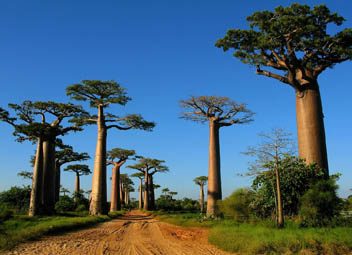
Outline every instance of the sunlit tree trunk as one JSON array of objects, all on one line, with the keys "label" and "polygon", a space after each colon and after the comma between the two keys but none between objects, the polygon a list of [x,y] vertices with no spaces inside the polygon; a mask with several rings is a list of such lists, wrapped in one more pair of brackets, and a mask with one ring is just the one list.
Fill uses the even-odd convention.
[{"label": "sunlit tree trunk", "polygon": [[125,205],[125,201],[124,197],[125,199],[125,194],[124,185],[121,180],[120,178],[120,201],[121,207]]},{"label": "sunlit tree trunk", "polygon": [[144,196],[144,207],[143,205],[144,210],[148,210],[150,209],[149,200],[149,175],[146,170],[144,180],[145,187]]},{"label": "sunlit tree trunk", "polygon": [[43,187],[42,199],[43,203],[43,209],[45,214],[53,214],[55,205],[55,183],[56,185],[55,178],[56,174],[55,169],[55,139],[51,138],[43,142]]},{"label": "sunlit tree trunk", "polygon": [[210,120],[209,123],[210,132],[209,141],[209,160],[208,181],[208,185],[207,208],[207,216],[216,216],[218,212],[217,207],[217,201],[222,199],[221,183],[220,166],[220,156],[219,133],[219,125],[214,121]]},{"label": "sunlit tree trunk", "polygon": [[204,205],[204,186],[202,185],[200,185],[200,209],[201,213],[204,213],[204,208],[205,210]]},{"label": "sunlit tree trunk", "polygon": [[92,189],[90,207],[90,214],[94,215],[107,214],[106,206],[107,202],[106,192],[107,194],[106,179],[106,147],[107,131],[104,116],[103,107],[100,105],[98,108],[98,122],[97,120],[98,131],[96,149],[94,165],[92,184]]},{"label": "sunlit tree trunk", "polygon": [[298,138],[299,156],[307,161],[307,163],[315,163],[325,171],[326,176],[329,175],[327,154],[324,123],[323,118],[324,118],[322,109],[322,105],[319,88],[317,83],[309,85],[304,85],[308,88],[303,91],[296,93],[296,106]]},{"label": "sunlit tree trunk", "polygon": [[111,202],[110,211],[112,212],[121,210],[121,206],[120,187],[120,167],[119,165],[115,165],[113,168],[112,173],[111,193]]},{"label": "sunlit tree trunk", "polygon": [[55,204],[58,200],[59,202],[60,192],[61,176],[61,168],[60,164],[56,162],[55,167]]},{"label": "sunlit tree trunk", "polygon": [[35,216],[39,214],[40,214],[42,197],[42,190],[43,168],[43,142],[41,138],[39,138],[37,142],[37,148],[36,153],[35,162],[33,170],[32,185],[30,200],[29,211],[29,216]]},{"label": "sunlit tree trunk", "polygon": [[140,179],[139,192],[139,209],[142,209],[143,207],[143,184],[142,179]]}]

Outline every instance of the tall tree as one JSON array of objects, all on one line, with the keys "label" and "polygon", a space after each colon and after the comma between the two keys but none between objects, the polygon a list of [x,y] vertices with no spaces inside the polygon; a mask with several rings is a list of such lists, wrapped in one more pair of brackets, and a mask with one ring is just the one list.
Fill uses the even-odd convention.
[{"label": "tall tree", "polygon": [[0,116],[2,120],[13,126],[15,130],[14,134],[18,137],[18,141],[30,140],[32,141],[37,140],[37,149],[35,159],[31,197],[29,215],[35,215],[39,213],[43,213],[50,214],[54,212],[55,198],[55,141],[58,136],[64,135],[72,131],[78,131],[82,129],[76,123],[73,125],[62,126],[63,121],[67,119],[70,121],[74,118],[78,118],[86,114],[81,107],[71,104],[58,103],[50,101],[46,102],[40,102],[25,101],[21,104],[9,104],[9,107],[14,110],[17,118],[10,117],[9,113],[2,111]]},{"label": "tall tree", "polygon": [[79,164],[75,164],[73,165],[69,165],[63,170],[66,171],[70,171],[75,173],[75,188],[74,195],[76,201],[77,199],[77,198],[80,193],[80,176],[84,175],[88,175],[92,173],[91,172],[88,166],[89,165]]},{"label": "tall tree", "polygon": [[132,174],[131,177],[135,177],[139,179],[140,182],[139,187],[139,202],[138,207],[140,210],[143,209],[143,184],[144,174],[142,172],[139,172]]},{"label": "tall tree", "polygon": [[273,184],[273,189],[275,190],[276,218],[278,228],[284,227],[284,222],[283,201],[281,188],[280,175],[279,171],[282,160],[285,155],[293,155],[293,145],[291,137],[290,139],[290,134],[281,129],[273,129],[271,133],[263,133],[259,135],[262,139],[262,143],[255,147],[249,147],[245,154],[256,158],[255,162],[251,165],[249,174],[256,175],[257,173],[269,168],[269,163],[273,161],[273,169],[275,177],[275,184]]},{"label": "tall tree", "polygon": [[150,172],[148,178],[149,197],[149,201],[150,207],[151,210],[155,210],[155,192],[154,175],[157,173],[164,173],[169,171],[169,168],[166,166],[161,163],[164,163],[166,161],[159,161],[161,162],[155,165],[154,166],[153,171]]},{"label": "tall tree", "polygon": [[28,171],[22,171],[18,173],[17,176],[19,176],[23,178],[23,179],[32,180],[33,176],[33,173]]},{"label": "tall tree", "polygon": [[204,200],[204,187],[206,184],[208,180],[208,177],[206,176],[199,176],[192,180],[196,183],[195,184],[200,186],[200,200],[199,198],[200,209],[201,213],[204,213],[205,209]]},{"label": "tall tree", "polygon": [[217,201],[222,199],[220,167],[220,155],[219,132],[220,128],[240,124],[251,123],[253,114],[250,110],[248,110],[245,104],[240,104],[233,101],[227,97],[205,96],[201,96],[199,97],[191,97],[190,99],[181,101],[181,107],[186,110],[182,114],[182,118],[203,123],[208,122],[210,131],[209,140],[209,164],[208,177],[207,216],[214,216],[219,212],[216,205]]},{"label": "tall tree", "polygon": [[144,207],[143,205],[144,210],[151,210],[150,198],[150,194],[151,188],[148,186],[151,184],[150,177],[151,170],[154,169],[154,170],[161,166],[164,162],[163,160],[154,159],[150,158],[146,158],[140,157],[139,162],[133,165],[128,166],[128,168],[134,169],[144,174],[144,186],[145,190],[144,195]]},{"label": "tall tree", "polygon": [[113,165],[112,173],[111,194],[111,200],[110,211],[117,211],[121,210],[121,204],[120,183],[120,169],[123,164],[131,157],[135,155],[135,151],[133,150],[129,150],[118,148],[114,148],[107,153],[107,159],[108,157],[107,164],[109,165]]},{"label": "tall tree", "polygon": [[[318,82],[319,75],[325,70],[345,61],[352,59],[352,29],[347,28],[333,35],[328,33],[329,25],[343,25],[344,18],[336,13],[332,13],[325,5],[320,5],[313,8],[295,3],[288,7],[279,6],[273,11],[263,11],[257,12],[247,18],[251,28],[247,30],[237,29],[232,29],[228,31],[225,37],[217,41],[216,46],[225,50],[234,49],[234,56],[244,63],[257,66],[257,74],[266,76],[277,80],[292,87],[296,94],[296,105],[299,157],[306,159],[307,163],[317,163],[320,168],[325,169],[326,176],[328,176],[328,164],[322,106]],[[261,66],[269,67],[264,71]]]},{"label": "tall tree", "polygon": [[133,185],[134,185],[133,181],[132,181],[128,175],[129,174],[121,174],[120,177],[120,182],[122,193],[121,191],[122,196],[121,198],[125,206],[128,206],[130,201],[130,192],[134,191]]},{"label": "tall tree", "polygon": [[56,146],[59,150],[56,151],[55,166],[55,199],[56,203],[59,199],[59,198],[61,179],[61,167],[65,164],[72,162],[79,161],[84,161],[90,159],[90,156],[86,153],[79,153],[74,151],[72,146],[67,145],[63,144],[61,140],[57,138],[56,142]]},{"label": "tall tree", "polygon": [[106,108],[113,104],[125,105],[130,99],[127,95],[124,88],[114,81],[84,80],[81,83],[68,86],[66,90],[68,96],[69,96],[73,99],[81,101],[89,101],[91,107],[98,109],[98,115],[92,115],[80,120],[82,122],[88,124],[96,124],[98,128],[97,143],[96,148],[94,168],[93,172],[92,189],[90,207],[90,215],[107,214],[107,203],[106,168],[106,149],[107,133],[109,129],[115,128],[121,130],[135,129],[152,130],[155,124],[144,120],[141,115],[133,114],[122,117],[104,112]]}]

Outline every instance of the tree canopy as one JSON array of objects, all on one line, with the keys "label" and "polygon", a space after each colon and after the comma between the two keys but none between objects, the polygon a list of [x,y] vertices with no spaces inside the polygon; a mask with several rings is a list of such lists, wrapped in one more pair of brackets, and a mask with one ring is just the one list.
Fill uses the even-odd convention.
[{"label": "tree canopy", "polygon": [[200,176],[196,177],[193,181],[196,182],[194,183],[200,186],[204,186],[208,180],[208,177],[206,176]]},{"label": "tree canopy", "polygon": [[[246,30],[244,29],[230,29],[224,37],[216,42],[216,46],[226,51],[232,49],[234,50],[234,56],[245,63],[257,66],[257,73],[263,75],[273,78],[290,85],[297,90],[302,90],[301,86],[316,80],[319,74],[328,68],[332,68],[336,64],[352,59],[352,29],[348,28],[344,29],[333,35],[329,34],[329,25],[342,25],[345,19],[336,13],[332,13],[325,5],[319,5],[312,8],[307,5],[303,5],[296,3],[288,7],[279,6],[273,11],[260,11],[255,13],[247,18],[250,28]],[[268,70],[262,70],[260,66],[270,67]],[[274,74],[270,69],[277,70]]]},{"label": "tree canopy", "polygon": [[73,164],[75,165],[70,165],[65,168],[64,171],[71,171],[76,173],[76,174],[81,176],[82,175],[87,175],[91,174],[91,172],[88,165],[82,164]]},{"label": "tree canopy", "polygon": [[189,100],[180,100],[181,107],[186,110],[181,114],[181,118],[198,122],[205,123],[211,119],[219,123],[220,126],[229,126],[235,124],[243,124],[252,121],[253,113],[247,109],[245,104],[240,104],[234,101],[227,97],[209,96],[202,96],[196,97],[192,96]]}]

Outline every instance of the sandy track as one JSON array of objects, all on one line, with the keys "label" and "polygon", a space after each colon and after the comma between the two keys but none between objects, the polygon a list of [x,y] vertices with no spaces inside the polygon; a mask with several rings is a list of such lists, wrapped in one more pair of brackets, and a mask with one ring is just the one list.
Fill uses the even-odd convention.
[{"label": "sandy track", "polygon": [[206,230],[195,228],[187,229],[161,222],[136,211],[117,219],[90,229],[73,232],[58,236],[52,236],[44,237],[37,241],[21,244],[14,249],[3,254],[11,255],[18,254],[24,255],[31,254],[43,255],[94,254],[147,255],[225,255],[230,253],[223,252],[208,244]]}]

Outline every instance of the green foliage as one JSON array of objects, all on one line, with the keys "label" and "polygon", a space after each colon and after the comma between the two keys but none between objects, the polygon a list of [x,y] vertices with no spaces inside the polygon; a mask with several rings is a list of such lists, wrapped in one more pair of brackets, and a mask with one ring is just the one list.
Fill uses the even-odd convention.
[{"label": "green foliage", "polygon": [[81,83],[68,86],[66,90],[67,95],[76,100],[83,101],[89,101],[92,107],[97,107],[98,105],[102,105],[105,107],[111,104],[116,104],[125,105],[131,98],[127,97],[125,89],[119,85],[116,81],[87,80],[83,80]]},{"label": "green foliage", "polygon": [[246,18],[250,26],[249,30],[237,29],[232,29],[228,31],[224,38],[220,39],[216,42],[216,46],[226,51],[230,49],[234,49],[234,56],[243,62],[253,65],[263,65],[280,71],[284,75],[277,77],[259,69],[259,66],[257,72],[289,84],[297,88],[295,76],[295,71],[301,69],[309,70],[310,76],[316,79],[319,74],[326,69],[344,61],[352,59],[352,29],[346,28],[334,35],[330,35],[328,32],[329,25],[342,25],[344,18],[335,13],[331,13],[329,9],[324,5],[319,5],[311,8],[307,5],[303,5],[295,3],[288,7],[279,6],[273,11],[259,11]]},{"label": "green foliage", "polygon": [[[297,215],[300,198],[311,186],[316,180],[322,178],[324,174],[315,164],[307,165],[304,160],[291,156],[287,155],[279,161],[279,169],[284,210],[284,215]],[[263,218],[271,216],[275,211],[275,194],[274,190],[275,180],[275,175],[273,170],[270,170],[259,173],[253,181],[252,186],[255,192],[254,200],[251,205],[254,211],[257,216]],[[274,161],[270,161],[267,165],[268,169],[273,169],[274,165]]]},{"label": "green foliage", "polygon": [[327,180],[321,180],[316,183],[302,196],[301,200],[301,204],[299,212],[299,215],[301,219],[301,226],[308,226],[319,227],[324,226],[331,225],[335,219],[339,216],[342,208],[342,201],[337,195],[337,191],[338,187],[334,178],[331,178]]},{"label": "green foliage", "polygon": [[64,171],[71,171],[75,173],[80,176],[83,175],[87,175],[91,174],[91,172],[88,165],[82,164],[73,164],[75,165],[70,165],[65,168]]},{"label": "green foliage", "polygon": [[1,192],[0,195],[0,204],[12,209],[16,211],[17,212],[24,212],[28,210],[31,190],[30,186],[24,186],[22,187],[14,186],[9,189],[9,190]]},{"label": "green foliage", "polygon": [[202,187],[207,183],[208,179],[208,177],[206,176],[200,176],[196,177],[193,181],[194,181],[196,185],[198,185]]},{"label": "green foliage", "polygon": [[75,209],[75,203],[73,199],[66,195],[62,196],[61,195],[59,200],[55,205],[55,211],[59,213],[62,213],[70,211],[74,211]]},{"label": "green foliage", "polygon": [[13,211],[8,208],[8,207],[3,204],[0,203],[0,226],[4,221],[8,220],[13,217]]},{"label": "green foliage", "polygon": [[120,148],[113,148],[113,149],[107,152],[107,156],[109,160],[109,161],[113,161],[117,159],[119,161],[124,161],[128,159],[130,157],[135,155],[135,151],[133,150],[128,150]]},{"label": "green foliage", "polygon": [[253,212],[250,206],[254,199],[254,193],[253,191],[249,189],[242,188],[235,191],[228,197],[223,200],[218,202],[219,204],[220,211],[226,216],[230,216],[231,217],[237,221],[241,222],[248,221],[253,214]]}]

